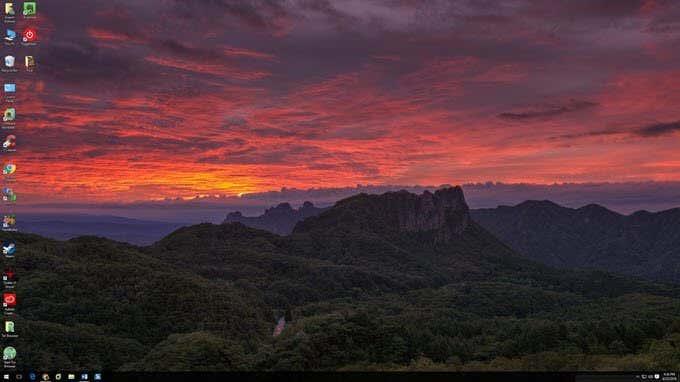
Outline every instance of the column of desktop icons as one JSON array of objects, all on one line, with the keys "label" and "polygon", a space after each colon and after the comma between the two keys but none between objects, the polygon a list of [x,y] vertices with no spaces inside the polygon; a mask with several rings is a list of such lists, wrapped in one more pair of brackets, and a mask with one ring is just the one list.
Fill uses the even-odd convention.
[{"label": "column of desktop icons", "polygon": [[4,267],[2,275],[2,299],[3,321],[1,336],[5,343],[3,347],[3,365],[5,369],[12,369],[16,367],[16,360],[17,351],[15,347],[9,342],[13,342],[18,336],[15,325],[15,318],[17,303],[17,294],[16,290],[17,276],[13,263],[14,257],[16,253],[16,244],[14,240],[8,239],[2,242],[2,251],[4,259]]},{"label": "column of desktop icons", "polygon": [[[30,53],[38,42],[38,32],[34,25],[37,15],[37,2],[33,1],[16,2],[9,0],[0,5],[4,23],[4,35],[0,47],[4,45],[5,53],[0,55],[0,72],[3,73],[2,94],[0,112],[2,119],[0,123],[0,136],[2,161],[2,171],[1,204],[4,210],[0,215],[2,219],[0,230],[11,234],[1,239],[2,251],[2,302],[3,322],[0,327],[0,336],[3,340],[2,351],[4,369],[16,369],[17,350],[13,345],[17,336],[15,325],[15,317],[17,305],[17,275],[14,267],[17,245],[11,233],[16,231],[16,216],[11,210],[17,198],[14,188],[14,183],[17,166],[12,157],[17,149],[17,136],[15,132],[17,116],[17,92],[23,82],[27,88],[30,81],[16,81],[21,77],[20,72],[33,72],[36,67],[35,57]],[[18,57],[18,52],[25,53]],[[3,380],[9,375],[5,374]]]},{"label": "column of desktop icons", "polygon": [[4,343],[2,348],[3,366],[4,369],[16,369],[16,363],[17,351],[13,344],[18,336],[15,325],[15,319],[17,304],[17,294],[16,290],[17,276],[14,266],[14,259],[17,247],[15,241],[11,239],[5,239],[2,243],[3,262],[4,266],[2,276],[2,301],[3,323],[1,329],[1,337]]},{"label": "column of desktop icons", "polygon": [[[15,268],[15,257],[17,253],[17,243],[11,236],[3,239],[1,244],[3,265],[2,272],[2,310],[3,322],[0,328],[0,336],[3,341],[2,349],[3,365],[4,370],[17,368],[17,350],[13,344],[18,337],[15,318],[18,300],[16,288],[17,282],[17,274]],[[16,218],[14,214],[10,213],[4,213],[2,223],[2,231],[12,232],[16,231]],[[8,187],[5,187],[4,193],[7,193]]]},{"label": "column of desktop icons", "polygon": [[10,240],[5,240],[2,245],[3,255],[5,258],[5,265],[2,275],[2,298],[3,320],[1,336],[5,343],[3,347],[3,365],[5,369],[12,369],[16,367],[16,360],[17,350],[12,344],[7,342],[13,342],[18,337],[15,326],[15,317],[17,302],[16,284],[17,280],[17,276],[14,268],[9,260],[13,259],[16,251],[16,245],[14,241]]},{"label": "column of desktop icons", "polygon": [[[21,3],[6,0],[4,4],[4,16],[5,30],[4,43],[9,48],[14,48],[16,43],[26,47],[34,46],[38,41],[37,29],[29,25],[23,28],[21,35],[16,30],[17,19],[21,15],[27,23],[31,23],[37,16],[37,1],[25,1]],[[17,136],[14,130],[16,126],[17,113],[16,102],[17,85],[12,76],[7,76],[2,88],[5,107],[2,111],[2,122],[0,126],[3,133],[1,137],[2,146],[0,152],[8,154],[16,152],[17,148]],[[18,198],[13,186],[14,177],[18,166],[11,159],[11,155],[6,155],[2,167],[3,185],[1,191],[2,203],[14,203]],[[18,71],[18,62],[14,54],[8,54],[4,56],[2,69],[2,73],[14,73]],[[11,232],[16,231],[16,216],[11,213],[3,213],[1,230]],[[24,55],[23,60],[23,65],[26,71],[30,72],[35,69],[35,58],[31,55]]]}]

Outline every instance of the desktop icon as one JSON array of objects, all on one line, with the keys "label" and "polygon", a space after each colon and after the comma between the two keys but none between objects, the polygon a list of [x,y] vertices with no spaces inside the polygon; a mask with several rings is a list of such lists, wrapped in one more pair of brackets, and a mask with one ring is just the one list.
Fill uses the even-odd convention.
[{"label": "desktop icon", "polygon": [[[3,217],[2,228],[5,230],[14,230],[16,225],[16,217],[13,213],[8,215],[4,215]],[[3,248],[3,253],[4,251],[4,246]]]},{"label": "desktop icon", "polygon": [[5,83],[4,86],[4,92],[7,93],[12,93],[16,92],[16,84],[12,83]]},{"label": "desktop icon", "polygon": [[7,176],[12,175],[16,172],[17,166],[13,163],[5,163],[5,165],[3,167],[3,175]]},{"label": "desktop icon", "polygon": [[22,34],[22,40],[24,43],[28,43],[37,41],[37,31],[33,28],[25,28]]},{"label": "desktop icon", "polygon": [[47,373],[43,373],[41,376],[41,380],[44,382],[50,381],[50,375]]},{"label": "desktop icon", "polygon": [[60,373],[56,373],[54,378],[55,378],[56,381],[60,381],[62,378],[62,374]]},{"label": "desktop icon", "polygon": [[9,258],[14,257],[14,255],[16,251],[16,245],[14,241],[10,240],[7,240],[2,243],[2,251],[4,256]]},{"label": "desktop icon", "polygon": [[14,347],[8,346],[9,347],[5,347],[3,351],[3,360],[14,360],[16,357],[16,350]]},{"label": "desktop icon", "polygon": [[100,381],[102,380],[102,376],[101,373],[94,373],[93,378],[96,381]]},{"label": "desktop icon", "polygon": [[32,16],[36,15],[37,11],[36,6],[36,2],[31,1],[27,1],[23,3],[23,12],[22,12],[24,16]]},{"label": "desktop icon", "polygon": [[75,380],[75,374],[68,374],[67,379],[70,380]]},{"label": "desktop icon", "polygon": [[29,373],[28,378],[29,376],[29,380],[34,381],[35,381],[37,377],[35,373]]},{"label": "desktop icon", "polygon": [[10,108],[5,109],[3,116],[3,121],[5,122],[14,121],[16,117],[16,112],[15,108],[10,107]]},{"label": "desktop icon", "polygon": [[7,28],[9,29],[6,29],[5,41],[9,42],[13,42],[16,38],[17,35],[15,31],[11,29]]},{"label": "desktop icon", "polygon": [[3,167],[3,175],[11,175],[15,173],[17,168],[17,166],[13,163],[6,163]]},{"label": "desktop icon", "polygon": [[84,381],[88,380],[89,379],[89,375],[86,373],[82,373],[81,376],[81,380]]},{"label": "desktop icon", "polygon": [[3,149],[8,150],[14,149],[16,146],[16,136],[12,134],[8,135],[7,135],[2,145]]},{"label": "desktop icon", "polygon": [[16,274],[15,271],[11,268],[6,268],[3,273],[2,277],[3,281],[11,282],[15,281]]},{"label": "desktop icon", "polygon": [[11,189],[12,188],[6,187],[2,189],[2,197],[3,201],[8,202],[16,202],[17,196],[15,192]]},{"label": "desktop icon", "polygon": [[5,62],[5,66],[9,68],[10,68],[14,67],[15,63],[15,57],[10,55],[6,56],[5,56],[4,60]]},{"label": "desktop icon", "polygon": [[36,65],[35,60],[33,56],[25,56],[25,66],[27,71],[33,71]]},{"label": "desktop icon", "polygon": [[3,294],[3,307],[7,308],[11,308],[15,307],[17,302],[16,293],[12,292],[6,292],[4,293]]},{"label": "desktop icon", "polygon": [[12,16],[16,15],[15,14],[14,5],[12,2],[6,2],[5,5],[5,15]]},{"label": "desktop icon", "polygon": [[14,333],[15,331],[15,323],[12,321],[5,321],[4,325],[4,329],[5,333]]}]

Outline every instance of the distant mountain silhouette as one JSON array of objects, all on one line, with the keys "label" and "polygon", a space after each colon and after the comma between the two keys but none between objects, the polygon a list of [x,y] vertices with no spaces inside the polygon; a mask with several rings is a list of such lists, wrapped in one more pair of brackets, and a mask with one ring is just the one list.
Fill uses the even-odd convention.
[{"label": "distant mountain silhouette", "polygon": [[138,245],[149,245],[182,226],[184,224],[134,219],[115,216],[101,215],[67,214],[58,215],[54,214],[21,214],[21,218],[18,222],[18,229],[22,232],[28,232],[59,240],[65,240],[81,236],[99,236],[122,242]]},{"label": "distant mountain silhouette", "polygon": [[532,259],[548,265],[563,268],[592,268],[657,280],[680,282],[680,208],[653,213],[642,211],[626,216],[611,211],[601,206],[593,204],[576,209],[564,207],[549,201],[527,201],[513,207],[501,206],[497,208],[472,210],[473,219],[514,249]]},{"label": "distant mountain silhouette", "polygon": [[295,224],[309,217],[317,215],[328,208],[317,208],[310,202],[305,202],[297,209],[293,209],[289,203],[281,203],[275,207],[267,209],[264,214],[256,217],[250,217],[244,216],[238,211],[229,213],[223,223],[229,223],[238,222],[250,227],[262,229],[282,235],[286,235],[292,232]]}]

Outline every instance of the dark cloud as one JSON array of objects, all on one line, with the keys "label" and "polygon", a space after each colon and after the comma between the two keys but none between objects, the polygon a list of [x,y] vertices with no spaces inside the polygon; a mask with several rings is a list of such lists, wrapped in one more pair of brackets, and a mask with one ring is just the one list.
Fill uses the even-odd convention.
[{"label": "dark cloud", "polygon": [[636,134],[643,137],[657,137],[674,133],[680,131],[680,121],[673,121],[675,122],[661,123],[657,123],[645,126],[637,129]]},{"label": "dark cloud", "polygon": [[672,34],[680,32],[680,5],[676,1],[673,7],[666,7],[663,12],[660,12],[649,20],[646,31],[654,33]]},{"label": "dark cloud", "polygon": [[101,48],[87,41],[53,41],[41,57],[41,74],[69,82],[87,83],[95,79],[112,80],[129,80],[139,77],[139,58],[130,56],[118,50]]},{"label": "dark cloud", "polygon": [[269,127],[255,127],[248,130],[249,133],[259,137],[272,137],[285,138],[296,137],[301,138],[303,137],[308,139],[316,135],[310,132],[305,133],[298,131],[286,129]]},{"label": "dark cloud", "polygon": [[105,155],[109,152],[108,151],[104,149],[92,149],[94,150],[89,150],[82,153],[82,155],[86,157],[87,158],[93,158],[100,157]]},{"label": "dark cloud", "polygon": [[611,128],[599,130],[588,131],[570,134],[565,134],[550,138],[554,140],[607,136],[620,135],[634,137],[653,138],[672,134],[676,132],[680,131],[680,121],[673,122],[648,124],[643,126],[631,129],[617,128]]},{"label": "dark cloud", "polygon": [[201,163],[222,164],[263,164],[276,163],[279,165],[294,165],[308,163],[313,163],[327,158],[328,153],[316,146],[301,144],[289,144],[276,147],[262,147],[250,146],[235,148],[228,148],[228,151],[220,155],[212,155],[204,156],[197,160]]},{"label": "dark cloud", "polygon": [[597,137],[605,136],[618,135],[624,133],[622,130],[613,128],[612,129],[608,129],[589,131],[582,132],[576,133],[564,134],[554,137],[550,138],[551,140],[574,139],[578,138]]},{"label": "dark cloud", "polygon": [[176,0],[176,15],[183,18],[203,18],[207,16],[212,20],[219,19],[221,15],[227,14],[234,18],[251,27],[258,28],[277,29],[281,27],[282,21],[291,16],[287,5],[288,1],[284,0],[251,0],[247,1],[237,0],[206,0],[192,1]]},{"label": "dark cloud", "polygon": [[346,29],[349,27],[358,23],[359,19],[337,9],[331,0],[306,0],[299,3],[304,12],[317,12],[322,14],[333,24],[340,29]]},{"label": "dark cloud", "polygon": [[286,138],[309,139],[314,139],[319,137],[319,132],[312,128],[300,128],[265,126],[252,125],[247,119],[237,116],[233,116],[227,118],[224,128],[232,132],[242,133],[255,138]]},{"label": "dark cloud", "polygon": [[199,139],[192,139],[181,137],[162,137],[138,134],[134,135],[119,135],[119,127],[112,123],[107,124],[102,123],[95,125],[88,125],[82,126],[75,132],[66,132],[58,127],[26,131],[23,135],[25,139],[31,143],[31,154],[37,154],[48,153],[74,155],[73,151],[66,149],[76,138],[80,147],[94,147],[98,149],[88,149],[82,152],[89,157],[97,157],[107,153],[126,151],[134,152],[134,151],[150,147],[161,152],[171,152],[182,153],[203,152],[230,144],[228,141],[218,141]]},{"label": "dark cloud", "polygon": [[529,1],[529,7],[535,10],[551,14],[561,14],[563,18],[567,19],[575,17],[589,17],[587,18],[602,17],[607,18],[633,16],[644,6],[645,1],[641,0],[574,0],[570,1],[555,1],[551,2],[537,1]]},{"label": "dark cloud", "polygon": [[369,163],[361,163],[352,161],[352,162],[324,163],[311,163],[307,165],[307,168],[313,170],[332,171],[336,171],[344,169],[348,169],[364,176],[368,176],[375,177],[379,176],[381,172],[379,167]]},{"label": "dark cloud", "polygon": [[[327,140],[331,139],[352,140],[371,140],[380,138],[389,135],[389,130],[384,128],[379,128],[364,126],[336,126],[334,122],[328,118],[322,118],[318,117],[313,113],[289,113],[287,117],[302,117],[310,119],[283,124],[284,127],[251,125],[247,120],[241,117],[231,117],[227,118],[224,128],[232,132],[244,133],[255,138],[292,138],[306,140]],[[330,130],[329,126],[335,126],[334,128]]]},{"label": "dark cloud", "polygon": [[185,43],[175,40],[165,39],[159,43],[159,47],[164,50],[173,55],[194,60],[211,60],[213,61],[223,59],[224,55],[215,49],[207,49],[190,46]]},{"label": "dark cloud", "polygon": [[599,105],[596,102],[572,100],[568,103],[560,106],[550,106],[537,109],[519,112],[507,112],[499,114],[497,117],[508,120],[524,120],[541,119],[561,116],[561,115],[575,112],[593,108]]},{"label": "dark cloud", "polygon": [[288,10],[285,5],[288,2],[284,0],[253,0],[249,1],[233,0],[229,0],[217,1],[213,0],[210,2],[221,4],[228,13],[244,21],[251,26],[265,27],[278,26],[281,19],[289,15]]}]

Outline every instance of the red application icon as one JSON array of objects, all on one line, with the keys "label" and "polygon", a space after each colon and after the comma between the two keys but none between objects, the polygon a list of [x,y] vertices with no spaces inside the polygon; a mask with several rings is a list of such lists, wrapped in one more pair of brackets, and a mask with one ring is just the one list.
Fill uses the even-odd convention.
[{"label": "red application icon", "polygon": [[17,301],[16,297],[16,293],[15,293],[5,292],[7,293],[3,293],[3,307],[15,307]]},{"label": "red application icon", "polygon": [[9,268],[5,268],[4,272],[3,273],[3,281],[14,281],[15,275],[15,273],[13,269]]},{"label": "red application icon", "polygon": [[25,28],[22,34],[22,41],[25,42],[33,42],[37,41],[37,34],[36,29],[32,28]]}]

